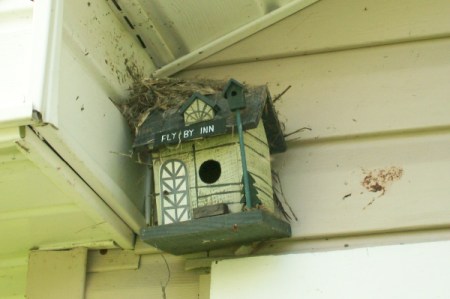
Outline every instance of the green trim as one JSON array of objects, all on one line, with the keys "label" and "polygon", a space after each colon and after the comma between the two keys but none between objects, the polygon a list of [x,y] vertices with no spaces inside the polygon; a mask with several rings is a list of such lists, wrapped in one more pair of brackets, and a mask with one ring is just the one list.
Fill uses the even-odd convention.
[{"label": "green trim", "polygon": [[249,244],[254,242],[272,239],[291,237],[291,229],[290,224],[268,212],[261,210],[254,210],[245,212],[235,213],[190,220],[188,221],[159,226],[142,228],[140,233],[141,239],[145,242],[159,249],[172,254],[178,255],[227,247]]}]

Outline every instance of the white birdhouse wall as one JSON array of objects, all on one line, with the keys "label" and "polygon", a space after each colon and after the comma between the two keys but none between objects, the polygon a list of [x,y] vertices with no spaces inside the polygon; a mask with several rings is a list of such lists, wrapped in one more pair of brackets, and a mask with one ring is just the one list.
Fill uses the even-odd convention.
[{"label": "white birdhouse wall", "polygon": [[[245,138],[247,165],[250,174],[255,181],[255,185],[258,192],[257,196],[262,202],[265,208],[270,211],[274,211],[273,193],[271,175],[271,164],[269,148],[263,124],[261,122],[257,128],[253,130],[249,130],[245,135]],[[239,164],[240,160],[240,154],[239,157]]]},{"label": "white birdhouse wall", "polygon": [[[240,211],[242,206],[240,202],[242,197],[242,168],[237,134],[230,134],[184,143],[174,146],[169,146],[153,154],[156,199],[158,220],[158,224],[167,224],[191,219],[192,209],[199,207],[221,203],[226,203],[232,213]],[[246,148],[247,162],[250,175],[254,178],[257,195],[267,210],[273,211],[270,160],[270,155],[263,126],[261,122],[258,127],[245,132],[244,141]]]}]

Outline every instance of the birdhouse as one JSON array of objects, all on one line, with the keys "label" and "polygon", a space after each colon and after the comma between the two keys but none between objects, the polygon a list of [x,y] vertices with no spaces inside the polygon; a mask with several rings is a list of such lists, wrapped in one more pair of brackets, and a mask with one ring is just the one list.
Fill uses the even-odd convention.
[{"label": "birdhouse", "polygon": [[[230,80],[223,92],[206,96],[195,92],[190,98],[182,101],[178,107],[165,110],[156,110],[149,114],[139,131],[134,144],[135,152],[150,153],[153,167],[154,187],[154,197],[156,201],[157,226],[143,228],[141,234],[142,240],[170,253],[179,254],[272,238],[286,237],[290,235],[290,226],[275,215],[271,177],[270,153],[283,152],[287,147],[270,97],[266,86],[244,89],[243,85],[234,80]],[[240,137],[236,128],[236,117],[235,110],[239,110],[243,131],[242,146],[245,150],[245,162],[242,157]],[[251,207],[246,206],[243,165],[246,164]]]}]

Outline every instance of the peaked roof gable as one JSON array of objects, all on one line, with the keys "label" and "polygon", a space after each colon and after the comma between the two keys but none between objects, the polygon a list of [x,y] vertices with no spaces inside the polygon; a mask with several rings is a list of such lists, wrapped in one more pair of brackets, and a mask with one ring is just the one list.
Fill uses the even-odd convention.
[{"label": "peaked roof gable", "polygon": [[178,110],[178,112],[182,114],[192,105],[194,101],[198,99],[204,102],[212,108],[217,112],[220,109],[218,105],[213,101],[207,97],[197,92],[195,92]]}]

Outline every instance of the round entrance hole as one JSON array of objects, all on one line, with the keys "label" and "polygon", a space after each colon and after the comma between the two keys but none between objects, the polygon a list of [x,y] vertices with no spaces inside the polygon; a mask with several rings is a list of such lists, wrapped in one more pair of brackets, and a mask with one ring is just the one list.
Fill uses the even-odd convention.
[{"label": "round entrance hole", "polygon": [[221,166],[219,162],[214,160],[208,160],[204,162],[200,165],[199,171],[199,175],[201,180],[205,183],[210,184],[214,183],[220,178],[221,172]]}]

